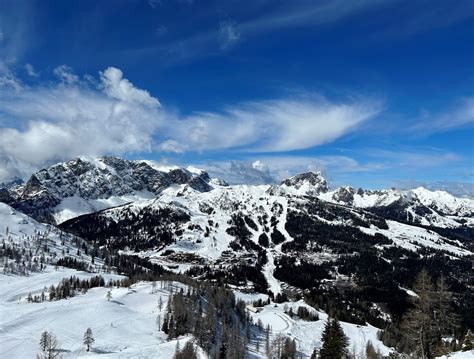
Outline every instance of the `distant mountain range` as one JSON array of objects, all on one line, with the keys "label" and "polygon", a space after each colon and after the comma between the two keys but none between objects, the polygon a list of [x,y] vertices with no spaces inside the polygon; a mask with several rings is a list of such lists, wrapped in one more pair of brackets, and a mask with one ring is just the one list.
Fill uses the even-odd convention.
[{"label": "distant mountain range", "polygon": [[[84,157],[57,164],[33,174],[25,184],[18,179],[0,186],[0,200],[41,221],[56,224],[76,216],[132,202],[140,202],[158,197],[167,188],[181,186],[203,193],[215,189],[230,188],[224,180],[211,179],[207,172],[193,167],[183,168],[176,166],[161,166],[151,161],[132,161],[114,157],[88,158]],[[343,187],[331,190],[326,180],[320,172],[306,172],[282,181],[280,185],[269,186],[269,191],[278,192],[290,195],[304,195],[313,196],[328,202],[383,212],[392,218],[409,222],[442,227],[455,227],[474,223],[471,219],[474,214],[474,200],[467,198],[459,198],[443,191],[431,191],[422,187],[404,191],[392,189],[376,191]],[[261,186],[242,186],[250,190]]]}]

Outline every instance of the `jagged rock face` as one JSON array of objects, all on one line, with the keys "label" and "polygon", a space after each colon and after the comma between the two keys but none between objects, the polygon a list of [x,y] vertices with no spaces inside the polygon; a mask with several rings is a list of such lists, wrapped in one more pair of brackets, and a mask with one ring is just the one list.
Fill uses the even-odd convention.
[{"label": "jagged rock face", "polygon": [[351,205],[353,204],[355,191],[353,188],[349,187],[341,187],[334,193],[333,197],[335,201],[340,202],[346,203]]},{"label": "jagged rock face", "polygon": [[64,163],[57,164],[42,170],[31,176],[25,185],[21,185],[7,189],[7,193],[0,195],[3,201],[41,221],[54,223],[52,216],[55,207],[61,204],[64,199],[75,196],[84,200],[91,200],[106,199],[113,196],[120,197],[142,191],[146,191],[157,196],[162,190],[174,184],[186,184],[197,191],[204,192],[212,189],[210,176],[203,171],[199,174],[194,174],[184,169],[175,169],[167,173],[159,170],[144,161],[131,161],[113,157],[103,157],[95,159],[89,159],[77,158]]},{"label": "jagged rock face", "polygon": [[329,189],[328,184],[326,180],[323,176],[321,172],[305,172],[292,177],[281,182],[281,185],[284,185],[288,187],[292,187],[298,189],[307,188],[307,194],[314,194],[327,192]]},{"label": "jagged rock face", "polygon": [[[47,169],[43,169],[33,176],[36,180],[35,183],[41,185],[50,193],[60,198],[68,197],[76,195],[80,197],[89,199],[106,198],[112,195],[124,195],[136,191],[147,190],[154,193],[158,193],[163,188],[173,183],[173,180],[165,174],[154,169],[144,162],[138,163],[117,158],[105,157],[95,162],[87,161],[80,159],[75,159],[68,162],[55,165]],[[26,187],[22,195],[29,193]]]}]

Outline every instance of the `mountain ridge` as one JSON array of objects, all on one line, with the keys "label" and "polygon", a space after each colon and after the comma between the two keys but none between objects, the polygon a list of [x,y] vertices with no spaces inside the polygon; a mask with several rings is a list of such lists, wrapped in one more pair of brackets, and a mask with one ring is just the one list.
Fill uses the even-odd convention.
[{"label": "mountain ridge", "polygon": [[[8,204],[42,222],[58,224],[75,216],[94,212],[132,202],[138,203],[159,197],[164,190],[170,187],[182,185],[199,192],[206,192],[228,186],[222,179],[211,178],[207,172],[192,166],[185,167],[162,165],[146,160],[127,160],[116,157],[105,156],[103,157],[79,157],[66,162],[62,162],[36,172],[24,183],[16,182],[0,190],[0,201]],[[474,225],[474,200],[456,197],[444,191],[431,191],[421,187],[411,190],[398,190],[394,189],[376,190],[357,189],[348,186],[331,189],[328,182],[320,171],[307,171],[288,178],[275,185],[266,185],[275,193],[316,197],[327,202],[335,203],[357,208],[371,209],[389,213],[392,219],[438,227],[449,228]],[[241,185],[250,190],[256,185]]]}]

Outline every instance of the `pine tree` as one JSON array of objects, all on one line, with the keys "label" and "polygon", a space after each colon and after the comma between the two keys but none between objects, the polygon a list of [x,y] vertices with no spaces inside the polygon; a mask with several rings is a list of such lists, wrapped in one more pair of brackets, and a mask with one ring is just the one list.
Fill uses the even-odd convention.
[{"label": "pine tree", "polygon": [[369,359],[378,359],[382,357],[379,352],[376,351],[371,341],[369,340],[366,345],[366,358]]},{"label": "pine tree", "polygon": [[191,341],[187,341],[182,350],[180,351],[178,347],[175,353],[174,358],[175,359],[197,359],[197,354],[194,346],[192,342]]},{"label": "pine tree", "polygon": [[285,342],[285,336],[278,334],[274,339],[272,343],[272,357],[279,358],[283,357],[282,356]]},{"label": "pine tree", "polygon": [[271,330],[269,325],[267,325],[266,331],[265,336],[266,334],[265,341],[265,351],[267,356],[270,356],[271,349],[270,344],[270,332]]},{"label": "pine tree", "polygon": [[283,359],[295,359],[296,355],[296,341],[287,337],[285,340],[281,357]]},{"label": "pine tree", "polygon": [[422,269],[416,278],[413,289],[417,296],[412,296],[411,300],[414,307],[408,311],[403,321],[402,326],[406,334],[406,339],[409,346],[414,352],[414,354],[423,359],[432,357],[432,353],[436,339],[435,323],[433,319],[434,295],[434,291],[430,276],[426,269]]},{"label": "pine tree", "polygon": [[87,351],[91,351],[90,350],[91,345],[95,342],[91,328],[89,327],[84,334],[83,340],[83,344],[87,346]]},{"label": "pine tree", "polygon": [[440,276],[440,277],[436,283],[436,291],[434,305],[434,319],[436,324],[439,340],[444,335],[453,334],[454,330],[459,326],[459,318],[454,312],[451,305],[452,295],[445,280],[444,276]]},{"label": "pine tree", "polygon": [[323,332],[322,337],[323,344],[320,351],[320,359],[339,359],[344,358],[347,354],[347,347],[349,343],[348,339],[345,335],[340,324],[336,319],[332,319],[328,318]]},{"label": "pine tree", "polygon": [[60,353],[57,352],[58,347],[59,343],[56,337],[53,333],[45,331],[41,335],[39,344],[40,344],[41,353],[38,354],[38,358],[45,359],[54,359],[60,357]]},{"label": "pine tree", "polygon": [[40,343],[40,348],[42,352],[46,352],[47,348],[49,347],[50,335],[47,331],[44,331],[41,335],[39,345]]}]

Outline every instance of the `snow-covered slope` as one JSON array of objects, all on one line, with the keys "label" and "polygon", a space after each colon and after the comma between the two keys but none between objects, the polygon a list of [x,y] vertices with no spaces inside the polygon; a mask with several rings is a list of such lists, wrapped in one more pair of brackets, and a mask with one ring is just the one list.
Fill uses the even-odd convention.
[{"label": "snow-covered slope", "polygon": [[[328,315],[322,311],[318,311],[308,305],[302,300],[295,302],[285,302],[277,304],[273,303],[264,306],[259,313],[250,312],[252,319],[256,322],[260,320],[265,327],[270,326],[272,337],[282,334],[296,340],[299,350],[309,357],[315,348],[320,350],[322,343],[321,338]],[[387,356],[394,350],[385,346],[377,337],[377,332],[381,329],[368,325],[358,325],[350,323],[341,322],[341,326],[345,334],[349,339],[348,351],[357,356],[365,352],[366,345],[370,341],[374,346],[382,355]],[[292,318],[285,312],[291,309],[296,313],[298,307],[304,307],[310,312],[318,315],[319,320],[315,321],[305,321],[298,318]],[[258,354],[264,354],[262,349]]]},{"label": "snow-covered slope", "polygon": [[[163,190],[155,199],[113,208],[67,221],[60,227],[90,240],[97,240],[100,245],[109,244],[119,249],[135,253],[169,269],[183,272],[191,268],[219,267],[228,268],[239,265],[248,265],[259,269],[273,294],[281,293],[283,283],[275,277],[276,263],[288,254],[311,263],[322,263],[337,259],[340,251],[340,239],[348,241],[355,251],[369,245],[380,251],[393,247],[399,247],[415,252],[421,248],[440,251],[461,256],[468,256],[472,254],[462,242],[449,240],[441,235],[423,228],[391,220],[387,221],[367,211],[322,201],[315,198],[282,192],[275,192],[275,186],[231,186],[216,188],[207,192],[199,192],[187,185],[174,185]],[[320,231],[329,230],[334,239],[319,238]],[[317,250],[320,240],[324,240],[324,250]],[[305,232],[312,226],[316,228],[314,234]],[[307,222],[307,228],[296,223],[301,220]],[[253,285],[244,281],[239,286]],[[91,233],[89,227],[95,228]]]},{"label": "snow-covered slope", "polygon": [[101,265],[100,259],[92,265],[92,258],[78,249],[83,241],[82,240],[60,230],[54,226],[40,223],[35,220],[3,203],[0,203],[0,242],[4,244],[4,249],[6,248],[14,252],[10,256],[19,256],[20,260],[6,260],[1,256],[0,269],[5,273],[25,274],[38,271],[55,262],[60,258],[64,257],[68,257],[88,263],[90,271],[95,271],[99,269]]},{"label": "snow-covered slope", "polygon": [[[109,288],[103,287],[89,289],[87,293],[77,295],[71,298],[51,302],[29,303],[26,299],[29,293],[38,293],[52,285],[56,285],[63,278],[74,276],[81,278],[89,278],[93,274],[64,269],[57,271],[50,271],[25,277],[0,276],[0,311],[2,315],[2,325],[0,329],[0,358],[34,358],[39,351],[39,340],[42,332],[50,331],[58,338],[61,355],[65,358],[85,357],[90,358],[172,358],[177,346],[183,347],[188,340],[193,340],[191,335],[168,341],[166,335],[157,324],[157,317],[164,318],[167,311],[167,304],[169,296],[186,286],[178,282],[158,282],[154,290],[151,283],[139,282],[128,288],[111,288],[111,301],[105,299]],[[269,325],[271,329],[270,341],[280,334],[296,339],[298,351],[308,357],[312,354],[313,349],[321,347],[321,336],[328,314],[310,307],[302,301],[266,305],[260,313],[249,313],[256,323],[259,319],[265,327]],[[363,353],[369,340],[382,354],[388,355],[392,351],[377,339],[378,328],[368,325],[363,326],[341,322],[342,327],[350,342],[349,352]],[[284,310],[292,307],[295,312],[300,305],[319,315],[319,320],[310,322],[288,317]],[[251,342],[248,349],[251,358],[266,358],[264,342],[264,338],[257,349],[255,338]],[[90,327],[95,339],[91,352],[87,352],[82,342],[84,331]],[[121,278],[114,275],[104,275],[106,280]],[[158,304],[160,297],[163,305],[160,311]],[[246,297],[255,300],[258,295]],[[204,353],[200,352],[200,358],[205,358]]]},{"label": "snow-covered slope", "polygon": [[[164,317],[167,301],[172,292],[184,287],[182,283],[166,282],[162,289],[160,284],[153,294],[151,283],[138,283],[128,288],[115,288],[111,290],[112,298],[109,302],[106,298],[108,288],[103,287],[90,289],[86,294],[79,294],[72,298],[49,302],[29,303],[25,300],[29,292],[36,293],[51,285],[56,285],[63,278],[74,276],[84,278],[91,277],[91,274],[67,269],[37,274],[27,277],[14,277],[0,275],[0,309],[1,315],[0,338],[0,358],[34,358],[39,351],[39,340],[42,332],[50,330],[58,339],[60,352],[63,358],[92,357],[107,358],[172,358],[177,347],[177,340],[167,341],[166,336],[157,326],[156,319],[160,314]],[[88,326],[92,329],[95,341],[90,352],[86,352],[83,342],[83,335]],[[179,342],[182,347],[192,336],[179,337]],[[161,296],[163,304],[161,311],[156,306]],[[117,276],[104,275],[106,280]]]}]

